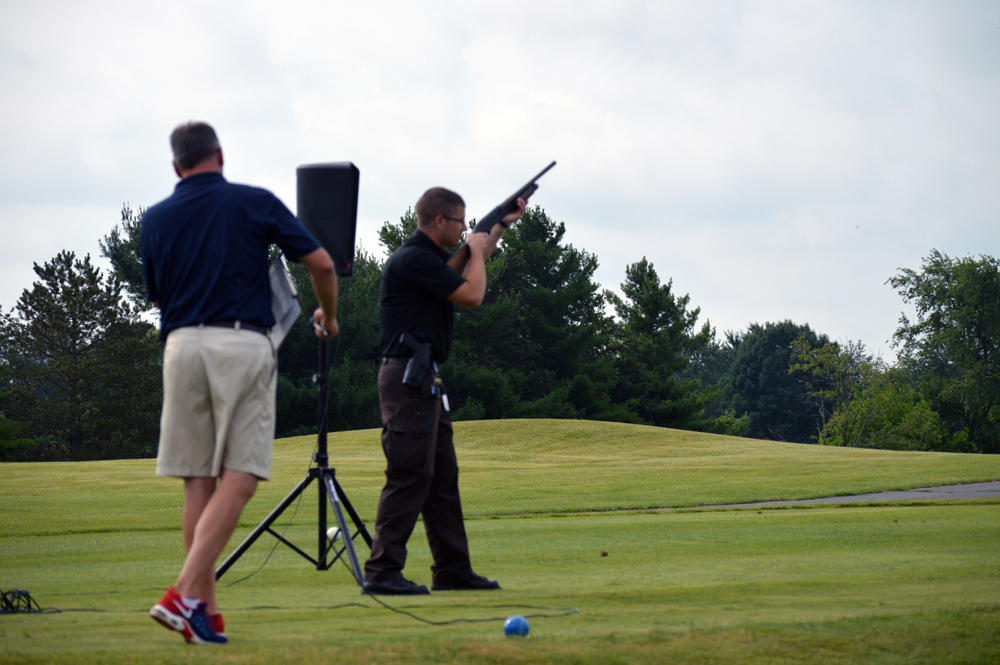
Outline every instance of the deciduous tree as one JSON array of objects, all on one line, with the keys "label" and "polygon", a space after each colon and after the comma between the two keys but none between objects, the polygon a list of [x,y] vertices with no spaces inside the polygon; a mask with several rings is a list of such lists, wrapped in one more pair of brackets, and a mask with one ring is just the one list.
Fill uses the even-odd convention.
[{"label": "deciduous tree", "polygon": [[900,359],[919,379],[920,392],[928,398],[945,421],[952,435],[965,432],[968,440],[983,452],[1000,453],[1000,261],[990,256],[953,258],[934,250],[924,259],[920,270],[903,269],[888,281],[909,304],[916,307],[916,319],[912,321],[904,315],[894,336],[895,343],[901,347]]},{"label": "deciduous tree", "polygon": [[907,383],[904,369],[890,367],[880,358],[873,357],[860,342],[828,343],[818,348],[811,347],[806,338],[800,338],[793,343],[793,363],[789,373],[804,375],[822,427],[816,438],[818,443],[830,445],[903,450],[958,450],[961,445],[947,436],[929,402],[918,395],[915,389]]}]

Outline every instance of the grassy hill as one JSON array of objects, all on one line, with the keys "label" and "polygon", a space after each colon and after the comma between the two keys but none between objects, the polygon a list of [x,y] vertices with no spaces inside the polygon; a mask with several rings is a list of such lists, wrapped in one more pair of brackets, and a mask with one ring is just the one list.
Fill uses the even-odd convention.
[{"label": "grassy hill", "polygon": [[[465,514],[470,519],[546,513],[686,507],[831,496],[1000,479],[1000,456],[867,450],[783,443],[616,423],[552,420],[506,420],[456,423],[455,431]],[[107,462],[0,464],[0,502],[9,509],[0,517],[0,534],[19,535],[177,529],[182,498],[178,480],[154,477],[155,460],[124,460]],[[384,481],[384,465],[378,429],[330,434],[328,447],[339,481],[364,518],[373,521],[378,494]],[[316,437],[300,437],[276,441],[272,481],[261,485],[241,524],[256,525],[306,473]]]},{"label": "grassy hill", "polygon": [[[479,571],[499,578],[505,589],[497,594],[435,594],[428,598],[388,601],[435,621],[560,612],[526,607],[579,608],[580,614],[532,618],[532,635],[519,642],[503,639],[499,621],[430,627],[363,599],[345,569],[318,572],[283,546],[270,553],[274,540],[266,535],[221,582],[228,585],[264,566],[251,579],[220,591],[232,641],[222,655],[231,662],[856,662],[994,662],[999,655],[1000,502],[990,500],[784,509],[675,510],[713,504],[816,497],[1000,479],[1000,456],[870,451],[777,443],[612,423],[526,420],[456,423],[461,483],[474,564]],[[178,572],[184,554],[179,533],[181,482],[154,477],[152,459],[91,463],[0,464],[0,589],[27,588],[45,606],[96,612],[0,617],[0,662],[202,662],[223,656],[185,647],[143,615]],[[329,448],[341,484],[370,527],[384,476],[378,430],[331,434]],[[276,442],[273,480],[263,485],[246,512],[233,546],[304,476],[315,439],[303,437]],[[314,549],[316,489],[275,526],[309,551]],[[406,575],[428,583],[430,558],[421,528],[417,526]]]}]

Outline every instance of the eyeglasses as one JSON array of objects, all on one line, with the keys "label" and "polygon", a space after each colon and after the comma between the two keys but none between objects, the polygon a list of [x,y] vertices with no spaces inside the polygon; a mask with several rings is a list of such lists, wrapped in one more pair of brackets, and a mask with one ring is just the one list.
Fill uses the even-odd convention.
[{"label": "eyeglasses", "polygon": [[465,225],[465,221],[464,219],[456,218],[440,213],[442,217],[446,218],[448,220],[459,223],[460,224]]}]

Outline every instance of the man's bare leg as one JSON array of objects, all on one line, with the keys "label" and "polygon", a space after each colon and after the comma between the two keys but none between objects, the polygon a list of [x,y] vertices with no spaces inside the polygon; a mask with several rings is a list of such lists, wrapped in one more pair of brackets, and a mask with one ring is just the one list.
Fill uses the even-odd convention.
[{"label": "man's bare leg", "polygon": [[215,563],[235,529],[243,508],[255,492],[258,480],[256,476],[223,468],[217,486],[205,505],[195,525],[192,541],[184,567],[175,586],[175,591],[183,596],[200,598],[208,602],[207,610],[211,613],[219,612],[215,602]]},{"label": "man's bare leg", "polygon": [[[183,533],[186,552],[190,553],[194,537],[196,525],[215,490],[217,485],[217,477],[189,477],[184,479],[185,483],[185,497],[182,518]],[[218,612],[213,592],[212,597],[202,597],[208,604],[207,610],[213,614]]]},{"label": "man's bare leg", "polygon": [[186,551],[190,551],[193,540],[196,525],[205,507],[216,489],[217,479],[213,477],[190,477],[185,479],[185,495],[182,520],[185,545]]}]

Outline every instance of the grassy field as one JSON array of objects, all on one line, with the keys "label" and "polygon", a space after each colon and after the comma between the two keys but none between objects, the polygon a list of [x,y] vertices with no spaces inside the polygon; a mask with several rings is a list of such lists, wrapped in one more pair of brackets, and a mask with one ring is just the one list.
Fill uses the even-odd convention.
[{"label": "grassy field", "polygon": [[[706,505],[825,496],[1000,479],[1000,457],[868,451],[765,442],[619,424],[557,421],[462,422],[456,426],[468,531],[476,570],[500,580],[505,590],[493,593],[439,593],[419,599],[385,599],[433,622],[496,618],[491,621],[427,625],[363,598],[345,568],[320,573],[282,546],[252,578],[219,591],[231,643],[218,649],[188,647],[145,614],[175,576],[184,557],[179,528],[180,482],[152,477],[152,460],[75,464],[0,464],[0,588],[29,589],[44,607],[83,611],[0,617],[0,663],[68,662],[403,663],[733,663],[996,663],[1000,659],[1000,502],[992,500],[709,510]],[[341,483],[370,526],[383,475],[377,431],[332,435],[329,449]],[[273,482],[264,484],[245,514],[233,546],[303,477],[314,440],[302,437],[276,443]],[[314,551],[316,493],[311,489],[288,528],[291,509],[276,526],[308,551]],[[275,541],[267,535],[220,582],[228,585],[262,567]],[[419,526],[406,573],[409,578],[428,583],[430,556]],[[528,639],[504,639],[501,618],[516,613],[533,616]]]}]

